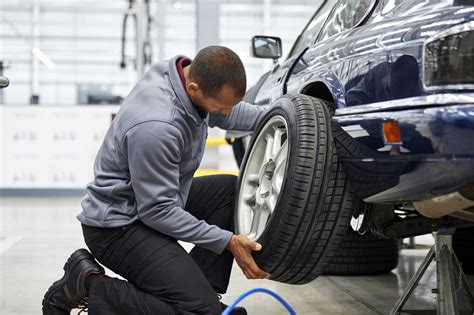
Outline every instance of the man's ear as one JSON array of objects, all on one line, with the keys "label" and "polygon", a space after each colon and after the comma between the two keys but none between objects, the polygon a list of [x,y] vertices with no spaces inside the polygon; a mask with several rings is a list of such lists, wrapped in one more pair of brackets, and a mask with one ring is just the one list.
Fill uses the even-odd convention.
[{"label": "man's ear", "polygon": [[200,88],[198,84],[194,82],[192,82],[188,84],[188,88],[189,92],[191,92],[193,94],[197,94],[200,90]]}]

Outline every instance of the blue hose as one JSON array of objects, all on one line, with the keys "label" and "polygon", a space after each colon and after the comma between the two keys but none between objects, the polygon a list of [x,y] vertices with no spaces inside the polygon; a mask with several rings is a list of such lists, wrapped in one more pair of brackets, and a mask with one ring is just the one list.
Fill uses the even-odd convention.
[{"label": "blue hose", "polygon": [[268,289],[262,288],[254,288],[245,293],[244,293],[239,296],[223,311],[221,315],[230,315],[230,313],[235,307],[238,303],[248,296],[254,293],[259,292],[266,293],[272,296],[276,299],[288,310],[291,315],[295,315],[296,313],[293,309],[284,299],[274,292]]}]

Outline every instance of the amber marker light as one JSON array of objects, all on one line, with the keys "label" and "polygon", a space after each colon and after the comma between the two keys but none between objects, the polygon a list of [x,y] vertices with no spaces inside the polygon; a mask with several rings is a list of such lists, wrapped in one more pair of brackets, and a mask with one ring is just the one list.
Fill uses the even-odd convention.
[{"label": "amber marker light", "polygon": [[400,145],[402,144],[402,140],[401,135],[399,122],[397,121],[385,121],[387,122],[383,122],[383,131],[384,141],[386,145]]}]

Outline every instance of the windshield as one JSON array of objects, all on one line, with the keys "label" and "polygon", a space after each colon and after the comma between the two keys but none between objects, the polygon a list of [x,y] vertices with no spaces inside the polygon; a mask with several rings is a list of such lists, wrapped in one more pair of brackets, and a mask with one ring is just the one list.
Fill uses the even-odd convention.
[{"label": "windshield", "polygon": [[332,0],[322,3],[318,8],[312,18],[306,26],[303,31],[297,39],[293,47],[290,52],[288,57],[290,57],[301,52],[304,49],[313,43],[316,39],[323,25],[336,1]]}]

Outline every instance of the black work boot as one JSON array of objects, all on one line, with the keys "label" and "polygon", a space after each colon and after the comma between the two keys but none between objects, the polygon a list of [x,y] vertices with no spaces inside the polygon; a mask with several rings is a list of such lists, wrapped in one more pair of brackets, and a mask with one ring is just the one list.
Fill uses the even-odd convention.
[{"label": "black work boot", "polygon": [[65,272],[62,278],[54,282],[52,286],[48,290],[45,295],[42,303],[44,315],[49,315],[70,314],[71,309],[78,308],[87,309],[87,304],[88,295],[85,284],[86,278],[92,275],[101,275],[106,274],[104,270],[96,261],[90,252],[85,249],[77,249],[68,259],[63,268]]}]

